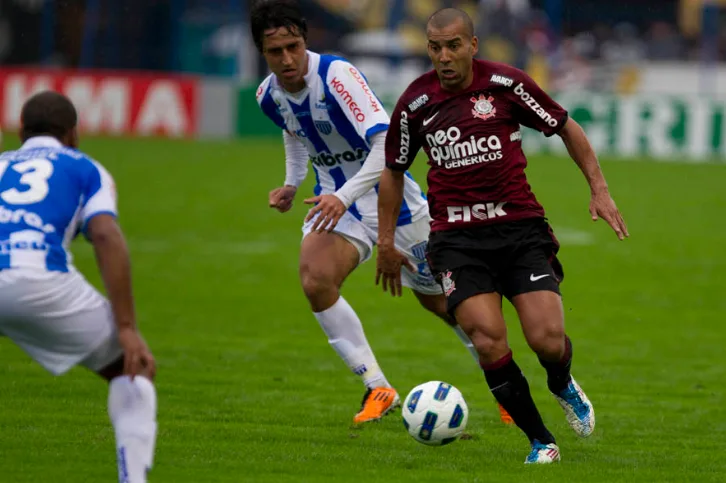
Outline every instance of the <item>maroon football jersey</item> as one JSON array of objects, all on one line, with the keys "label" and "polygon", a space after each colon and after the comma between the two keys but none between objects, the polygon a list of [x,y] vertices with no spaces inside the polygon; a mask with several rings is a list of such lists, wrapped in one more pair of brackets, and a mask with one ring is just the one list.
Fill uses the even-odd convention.
[{"label": "maroon football jersey", "polygon": [[525,175],[526,158],[522,150],[520,124],[535,129],[549,136],[559,132],[567,120],[568,113],[548,95],[523,71],[504,64],[475,60],[473,84],[465,91],[453,94],[442,89],[435,71],[428,72],[414,81],[400,98],[393,113],[386,141],[386,165],[393,170],[407,170],[422,147],[429,158],[428,195],[430,213],[433,218],[432,231],[443,230],[544,216],[544,210],[532,192]]}]

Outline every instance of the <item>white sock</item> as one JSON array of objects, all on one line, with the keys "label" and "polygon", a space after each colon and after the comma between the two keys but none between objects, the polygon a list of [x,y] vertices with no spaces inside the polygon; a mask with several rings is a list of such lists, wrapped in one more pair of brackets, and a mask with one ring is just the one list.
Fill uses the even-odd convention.
[{"label": "white sock", "polygon": [[471,340],[458,324],[452,327],[454,331],[458,337],[465,346],[475,360],[478,365],[479,363],[479,355]]},{"label": "white sock", "polygon": [[142,376],[135,376],[133,382],[129,376],[121,376],[113,379],[110,384],[108,403],[109,416],[115,429],[119,483],[146,483],[146,471],[152,467],[157,428],[156,418],[157,408],[156,392],[153,383],[148,379]]},{"label": "white sock", "polygon": [[365,336],[361,322],[356,313],[342,296],[331,307],[326,310],[314,314],[327,336],[332,347],[355,374],[361,376],[365,385],[369,388],[382,387],[391,387],[379,366]]}]

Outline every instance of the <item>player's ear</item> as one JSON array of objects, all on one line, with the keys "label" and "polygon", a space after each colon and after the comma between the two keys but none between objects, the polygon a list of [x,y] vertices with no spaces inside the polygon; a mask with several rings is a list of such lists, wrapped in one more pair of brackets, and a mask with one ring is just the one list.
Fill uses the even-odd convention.
[{"label": "player's ear", "polygon": [[27,139],[25,134],[25,130],[22,119],[21,118],[20,122],[18,134],[19,137],[22,145]]},{"label": "player's ear", "polygon": [[478,54],[479,40],[477,36],[472,36],[471,43],[473,56],[476,57]]},{"label": "player's ear", "polygon": [[78,148],[79,144],[79,136],[77,127],[74,127],[68,134],[68,139],[66,143],[69,147],[76,149]]}]

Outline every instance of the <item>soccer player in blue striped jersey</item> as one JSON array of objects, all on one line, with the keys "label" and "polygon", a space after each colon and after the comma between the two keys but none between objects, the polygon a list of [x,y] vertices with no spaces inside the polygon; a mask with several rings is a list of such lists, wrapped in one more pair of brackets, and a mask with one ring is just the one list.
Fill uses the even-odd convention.
[{"label": "soccer player in blue striped jersey", "polygon": [[[156,370],[153,356],[136,328],[128,250],[117,221],[116,194],[112,177],[101,165],[78,150],[77,113],[70,100],[58,93],[47,91],[35,95],[26,102],[21,111],[21,148],[0,154],[0,336],[6,336],[52,374],[60,375],[77,365],[84,366],[109,381],[108,412],[115,430],[119,481],[130,483],[146,482],[146,472],[152,465],[156,435],[156,393],[152,381]],[[109,300],[89,284],[73,265],[69,244],[81,232],[92,242]]]},{"label": "soccer player in blue striped jersey", "polygon": [[[340,293],[341,284],[357,266],[370,258],[377,238],[377,196],[378,180],[385,166],[384,149],[389,117],[362,73],[343,58],[311,52],[306,47],[307,25],[295,1],[273,0],[256,3],[251,12],[251,29],[254,40],[272,72],[258,87],[257,99],[261,109],[282,131],[286,157],[286,175],[284,186],[271,191],[269,205],[283,213],[290,209],[298,188],[307,175],[310,160],[316,177],[314,196],[304,201],[313,205],[304,222],[300,261],[300,275],[303,290],[317,319],[333,348],[353,372],[361,377],[367,388],[360,411],[354,417],[355,423],[377,420],[399,404],[399,396],[386,379],[366,339],[360,319]],[[396,246],[401,255],[402,285],[411,288],[422,305],[451,325],[478,361],[478,357],[469,339],[447,313],[442,289],[432,276],[425,258],[430,220],[426,199],[417,183],[407,172],[401,213],[397,221]],[[400,296],[401,284],[394,288]]]}]

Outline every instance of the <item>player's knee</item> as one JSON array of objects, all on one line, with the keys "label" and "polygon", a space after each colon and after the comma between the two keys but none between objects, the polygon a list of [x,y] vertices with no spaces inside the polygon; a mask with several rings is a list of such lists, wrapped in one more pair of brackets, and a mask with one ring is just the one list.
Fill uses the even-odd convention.
[{"label": "player's knee", "polygon": [[509,348],[506,338],[506,334],[491,334],[477,328],[474,331],[468,334],[480,358],[480,361],[485,364],[493,362],[502,358],[509,352]]},{"label": "player's knee", "polygon": [[562,354],[565,342],[565,336],[564,327],[560,324],[541,324],[541,326],[527,334],[527,341],[531,349],[541,357],[548,358],[555,358]]},{"label": "player's knee", "polygon": [[454,317],[447,312],[447,303],[446,298],[442,295],[426,295],[415,292],[420,304],[426,309],[444,321],[444,322],[453,327],[457,325],[457,323]]},{"label": "player's knee", "polygon": [[322,271],[310,268],[311,267],[302,266],[300,272],[301,284],[306,297],[311,300],[333,290],[336,290],[333,276]]}]

